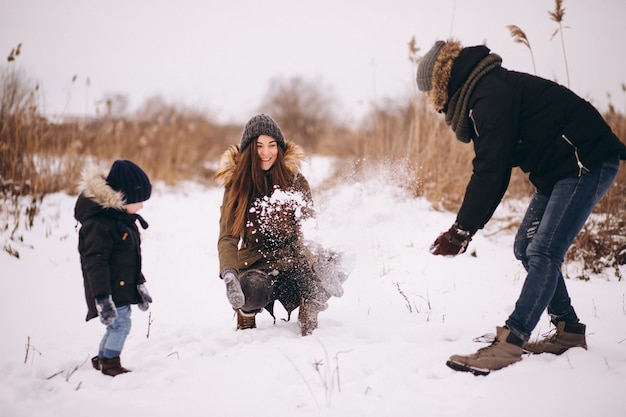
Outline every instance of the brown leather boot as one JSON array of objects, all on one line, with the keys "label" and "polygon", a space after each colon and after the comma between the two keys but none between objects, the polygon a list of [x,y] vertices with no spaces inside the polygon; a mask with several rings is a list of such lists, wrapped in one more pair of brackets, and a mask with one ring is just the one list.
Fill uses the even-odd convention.
[{"label": "brown leather boot", "polygon": [[256,328],[256,324],[255,320],[256,312],[250,313],[246,313],[240,309],[236,309],[237,319],[237,330]]},{"label": "brown leather boot", "polygon": [[513,334],[507,328],[501,327],[497,327],[496,337],[491,345],[480,349],[475,354],[465,355],[452,355],[445,364],[456,371],[470,372],[475,375],[487,375],[494,370],[498,370],[517,362],[521,360],[523,351],[522,349],[523,341]]},{"label": "brown leather boot", "polygon": [[523,345],[523,349],[528,352],[535,354],[548,353],[559,355],[573,347],[581,347],[587,350],[586,338],[585,334],[586,330],[586,326],[581,323],[574,323],[558,322],[555,329],[551,332],[544,334],[545,338],[534,342],[528,342]]},{"label": "brown leather boot", "polygon": [[120,374],[126,373],[131,371],[121,366],[120,358],[119,356],[115,358],[100,358],[100,362],[101,368],[102,373],[109,376],[116,376]]},{"label": "brown leather boot", "polygon": [[100,361],[98,356],[95,356],[91,358],[91,362],[94,369],[98,370],[102,370],[101,369]]},{"label": "brown leather boot", "polygon": [[327,304],[318,302],[318,301],[312,299],[306,300],[302,299],[300,304],[298,316],[298,322],[301,328],[301,335],[304,336],[310,335],[318,326],[318,316],[319,312],[323,311],[327,308]]}]

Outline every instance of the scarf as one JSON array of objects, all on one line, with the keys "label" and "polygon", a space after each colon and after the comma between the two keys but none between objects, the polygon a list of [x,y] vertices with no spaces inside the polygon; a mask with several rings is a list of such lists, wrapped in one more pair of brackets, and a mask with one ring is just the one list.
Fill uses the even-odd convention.
[{"label": "scarf", "polygon": [[472,129],[468,106],[469,100],[474,89],[480,79],[487,73],[493,69],[501,65],[502,59],[498,54],[491,53],[477,64],[461,87],[453,95],[449,101],[448,108],[445,114],[445,122],[455,132],[457,139],[464,143],[469,143],[471,138]]},{"label": "scarf", "polygon": [[143,229],[147,229],[149,225],[143,217],[138,214],[131,214],[118,210],[107,210],[108,215],[117,221],[118,230],[122,236],[125,233],[132,233],[133,226],[136,221],[138,221]]}]

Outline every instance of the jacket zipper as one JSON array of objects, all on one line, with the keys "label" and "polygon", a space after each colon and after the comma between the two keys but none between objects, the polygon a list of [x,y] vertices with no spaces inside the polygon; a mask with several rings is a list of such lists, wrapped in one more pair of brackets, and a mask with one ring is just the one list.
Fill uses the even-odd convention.
[{"label": "jacket zipper", "polygon": [[469,113],[469,117],[472,122],[473,127],[477,138],[479,137],[479,133],[477,128],[476,125],[473,115],[473,109],[470,109]]},{"label": "jacket zipper", "polygon": [[589,172],[589,169],[584,166],[579,157],[578,150],[576,146],[564,135],[566,134],[562,134],[562,138],[571,146],[574,148],[574,153],[577,163],[579,169],[578,176],[579,177],[582,175],[583,171],[588,172]]}]

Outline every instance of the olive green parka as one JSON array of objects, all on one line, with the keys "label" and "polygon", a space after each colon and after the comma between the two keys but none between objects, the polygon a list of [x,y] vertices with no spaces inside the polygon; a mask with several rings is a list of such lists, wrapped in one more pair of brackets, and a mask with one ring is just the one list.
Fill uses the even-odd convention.
[{"label": "olive green parka", "polygon": [[[293,261],[307,256],[301,229],[301,221],[313,215],[313,206],[310,187],[305,177],[301,174],[300,169],[305,156],[303,150],[291,141],[286,141],[284,160],[288,169],[293,175],[293,182],[289,190],[280,190],[292,195],[291,203],[276,212],[277,216],[262,216],[258,209],[265,203],[259,200],[251,203],[244,236],[236,236],[231,233],[234,220],[234,212],[226,212],[227,203],[233,174],[240,157],[239,147],[235,145],[228,148],[222,155],[215,178],[220,185],[225,187],[221,209],[218,248],[220,268],[220,274],[227,268],[232,268],[239,272],[252,268],[264,270],[268,272],[275,270],[279,272],[288,270]],[[265,196],[266,203],[273,196]]]}]

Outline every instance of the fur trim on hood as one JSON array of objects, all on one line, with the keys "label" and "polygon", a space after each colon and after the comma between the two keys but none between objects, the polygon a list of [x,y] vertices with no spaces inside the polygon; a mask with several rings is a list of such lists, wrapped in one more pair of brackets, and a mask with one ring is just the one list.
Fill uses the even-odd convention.
[{"label": "fur trim on hood", "polygon": [[[217,171],[214,178],[220,186],[228,186],[231,182],[234,170],[239,160],[240,152],[238,145],[231,145],[222,155],[219,162]],[[284,156],[284,160],[287,168],[294,176],[299,172],[305,158],[305,154],[302,148],[291,141],[287,140],[286,143],[286,148]]]},{"label": "fur trim on hood", "polygon": [[110,208],[119,210],[123,210],[124,202],[123,193],[115,190],[108,185],[106,181],[106,173],[102,173],[97,167],[88,167],[81,174],[81,179],[78,186],[78,192],[104,208]]},{"label": "fur trim on hood", "polygon": [[441,49],[438,55],[435,63],[433,67],[433,72],[431,96],[434,109],[438,112],[443,111],[449,99],[448,84],[450,80],[453,66],[455,60],[459,55],[463,48],[459,42],[455,40],[448,40]]}]

